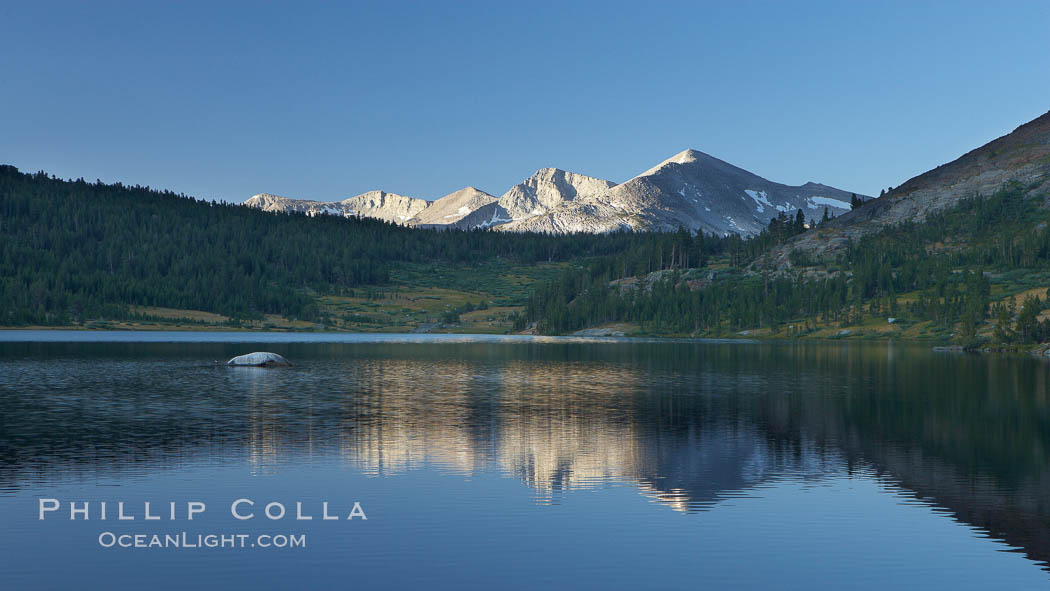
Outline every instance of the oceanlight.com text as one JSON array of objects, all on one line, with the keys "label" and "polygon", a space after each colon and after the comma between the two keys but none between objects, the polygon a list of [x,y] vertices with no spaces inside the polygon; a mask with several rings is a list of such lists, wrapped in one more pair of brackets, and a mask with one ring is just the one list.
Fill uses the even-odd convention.
[{"label": "oceanlight.com text", "polygon": [[158,534],[154,533],[119,533],[104,531],[99,534],[98,543],[103,548],[126,549],[243,549],[258,548],[265,549],[306,548],[306,534],[193,534],[185,532]]}]

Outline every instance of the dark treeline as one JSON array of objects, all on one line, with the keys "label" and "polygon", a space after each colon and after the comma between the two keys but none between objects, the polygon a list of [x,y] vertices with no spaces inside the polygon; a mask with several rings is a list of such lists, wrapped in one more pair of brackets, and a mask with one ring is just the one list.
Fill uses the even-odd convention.
[{"label": "dark treeline", "polygon": [[[791,322],[797,335],[813,328],[816,321],[850,327],[866,317],[895,317],[901,320],[928,320],[948,329],[959,324],[963,337],[971,338],[990,312],[990,274],[1020,269],[1050,270],[1050,233],[1045,222],[1050,216],[1039,200],[1027,197],[1029,189],[1013,184],[988,198],[968,197],[952,208],[930,216],[924,223],[904,223],[850,244],[835,260],[809,260],[802,254],[793,255],[794,270],[754,269],[747,273],[742,268],[771,247],[804,230],[800,213],[794,222],[783,216],[772,221],[768,230],[752,240],[722,239],[717,243],[730,260],[730,267],[719,269],[710,276],[695,270],[707,265],[704,256],[688,258],[675,265],[647,269],[669,269],[634,288],[615,280],[644,271],[633,252],[605,257],[537,287],[517,326],[535,322],[542,333],[560,333],[608,322],[637,322],[651,332],[724,334],[731,331],[766,327],[778,329]],[[1003,333],[1003,340],[1033,341],[1043,334],[1031,311],[1017,319],[1019,326]],[[1025,309],[1042,310],[1047,304],[1037,298]],[[677,237],[682,244],[696,244],[686,233]],[[912,294],[904,303],[897,299],[902,293]]]},{"label": "dark treeline", "polygon": [[658,233],[554,236],[478,231],[443,231],[412,229],[372,219],[276,214],[231,204],[198,201],[179,194],[142,187],[60,180],[43,173],[25,174],[10,166],[0,166],[0,324],[70,324],[93,318],[128,319],[130,305],[203,310],[251,320],[267,313],[312,320],[318,316],[314,294],[341,294],[354,287],[387,284],[392,262],[467,264],[497,260],[523,264],[612,255],[628,252],[652,253],[662,249],[654,245],[672,239]]}]

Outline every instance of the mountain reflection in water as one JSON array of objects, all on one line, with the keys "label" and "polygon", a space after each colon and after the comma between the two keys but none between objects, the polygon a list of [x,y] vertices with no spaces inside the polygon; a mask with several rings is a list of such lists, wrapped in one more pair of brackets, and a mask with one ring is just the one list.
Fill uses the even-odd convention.
[{"label": "mountain reflection in water", "polygon": [[285,462],[337,457],[351,468],[380,478],[424,469],[467,476],[494,471],[531,487],[537,504],[554,504],[575,490],[609,486],[631,486],[651,500],[682,512],[702,511],[729,498],[761,494],[763,487],[782,480],[818,483],[830,476],[867,471],[916,502],[929,504],[1008,543],[1044,565],[1050,557],[1050,400],[1048,363],[1030,358],[936,354],[916,345],[617,343],[282,344],[265,346],[297,363],[286,370],[215,367],[209,363],[250,349],[233,344],[0,343],[0,494],[106,473],[141,474],[205,462],[244,462],[260,475],[280,471]]}]

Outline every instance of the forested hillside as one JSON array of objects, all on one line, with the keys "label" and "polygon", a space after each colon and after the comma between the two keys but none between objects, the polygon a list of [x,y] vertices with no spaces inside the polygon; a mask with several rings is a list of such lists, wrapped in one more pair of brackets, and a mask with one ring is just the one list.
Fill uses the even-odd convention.
[{"label": "forested hillside", "polygon": [[[828,326],[845,328],[871,321],[901,325],[923,322],[936,331],[968,343],[995,323],[995,341],[1030,342],[1050,339],[1050,321],[1039,319],[1046,304],[1046,291],[1032,293],[1031,287],[1050,285],[1050,215],[1042,194],[1031,194],[1031,187],[1013,183],[988,198],[973,197],[960,200],[956,206],[929,216],[924,224],[902,223],[863,238],[833,257],[809,260],[797,252],[791,268],[745,268],[757,255],[800,232],[799,226],[778,219],[757,239],[737,244],[729,242],[720,260],[695,257],[678,258],[638,280],[624,281],[625,277],[643,271],[631,254],[604,257],[537,287],[518,326],[534,322],[541,333],[561,333],[611,322],[633,322],[649,333],[724,335],[755,329],[798,336]],[[1019,302],[1009,296],[1019,293],[1027,295]]]},{"label": "forested hillside", "polygon": [[546,236],[478,231],[438,231],[406,228],[373,219],[269,213],[237,205],[201,201],[145,187],[61,180],[43,173],[25,174],[10,166],[0,166],[0,325],[68,325],[92,318],[122,319],[129,316],[131,305],[207,311],[235,318],[257,318],[264,314],[278,314],[289,318],[312,319],[318,315],[317,295],[340,294],[356,287],[386,285],[393,263],[416,263],[466,266],[498,262],[521,264],[574,260],[647,249],[649,243],[670,239],[662,235],[636,234]]}]

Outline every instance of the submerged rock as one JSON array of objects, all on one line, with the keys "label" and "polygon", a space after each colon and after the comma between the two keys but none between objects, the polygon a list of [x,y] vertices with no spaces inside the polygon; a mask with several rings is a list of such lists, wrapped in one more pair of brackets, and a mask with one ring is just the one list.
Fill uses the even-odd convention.
[{"label": "submerged rock", "polygon": [[228,361],[226,365],[235,366],[277,367],[282,367],[291,366],[291,363],[285,358],[278,354],[270,352],[255,352],[235,357]]}]

